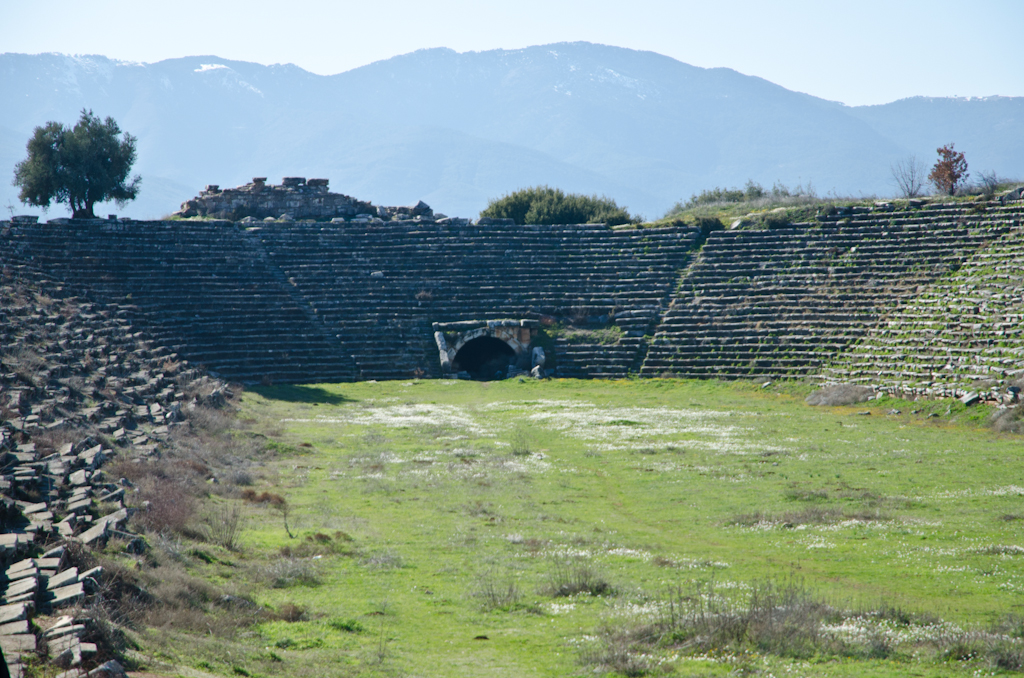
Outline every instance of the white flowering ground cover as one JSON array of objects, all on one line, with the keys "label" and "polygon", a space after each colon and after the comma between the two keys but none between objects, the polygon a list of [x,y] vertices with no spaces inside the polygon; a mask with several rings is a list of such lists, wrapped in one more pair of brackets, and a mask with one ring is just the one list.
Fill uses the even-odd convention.
[{"label": "white flowering ground cover", "polygon": [[[211,655],[197,642],[193,664],[215,673],[265,675],[520,676],[595,675],[609,667],[580,662],[609,630],[659,622],[670,612],[671,591],[701,591],[684,604],[742,608],[759,581],[797,581],[844,614],[822,627],[822,633],[853,643],[880,638],[895,650],[884,658],[826,655],[786,658],[767,653],[688,649],[682,641],[632,648],[634,666],[653,675],[876,676],[989,675],[994,669],[981,657],[936,658],[934,638],[990,633],[996,621],[1024,611],[1024,441],[976,426],[981,411],[940,403],[875,402],[853,408],[811,408],[802,401],[807,387],[665,380],[598,382],[525,380],[491,383],[418,381],[264,388],[245,394],[240,417],[250,430],[268,436],[280,452],[259,469],[253,490],[282,494],[290,507],[288,537],[279,511],[249,505],[244,558],[308,561],[311,583],[273,588],[253,576],[251,593],[259,603],[278,608],[290,603],[306,607],[305,620],[267,622],[238,639],[229,658]],[[597,594],[583,590],[559,596],[552,578],[560,567],[607,586]],[[881,607],[917,615],[909,624],[871,616]],[[346,548],[317,550],[316,544],[343,542]]]}]

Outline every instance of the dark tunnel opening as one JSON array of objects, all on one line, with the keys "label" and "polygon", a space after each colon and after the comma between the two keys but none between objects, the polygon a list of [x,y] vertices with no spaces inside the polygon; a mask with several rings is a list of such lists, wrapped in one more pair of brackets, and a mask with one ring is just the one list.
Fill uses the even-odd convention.
[{"label": "dark tunnel opening", "polygon": [[458,369],[468,372],[473,379],[480,380],[505,379],[509,364],[515,362],[516,355],[513,349],[505,342],[495,338],[486,336],[470,340],[457,352],[455,359]]}]

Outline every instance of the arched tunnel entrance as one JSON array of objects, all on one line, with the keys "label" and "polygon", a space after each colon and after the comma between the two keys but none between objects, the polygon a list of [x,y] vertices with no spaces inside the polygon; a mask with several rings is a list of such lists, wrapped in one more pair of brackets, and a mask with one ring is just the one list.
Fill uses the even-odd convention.
[{"label": "arched tunnel entrance", "polygon": [[506,377],[509,364],[516,361],[516,353],[509,344],[499,339],[489,336],[481,336],[465,343],[458,351],[454,360],[454,365],[460,370],[468,372],[473,379],[486,381],[496,379],[502,379]]}]

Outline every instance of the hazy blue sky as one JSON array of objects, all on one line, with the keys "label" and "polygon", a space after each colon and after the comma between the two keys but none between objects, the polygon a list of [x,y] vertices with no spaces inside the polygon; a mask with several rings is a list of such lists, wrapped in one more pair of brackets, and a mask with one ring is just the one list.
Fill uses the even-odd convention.
[{"label": "hazy blue sky", "polygon": [[910,96],[1024,96],[1024,0],[906,0],[787,1],[747,0],[589,0],[362,0],[358,2],[315,0],[174,1],[118,0],[0,0],[0,52],[98,54],[130,61],[151,62],[173,57],[208,54],[266,64],[290,62],[317,74],[333,74],[416,49],[442,46],[461,51],[516,48],[545,43],[580,40],[658,52],[699,67],[723,66],[767,79],[788,88],[852,105],[882,103]]}]

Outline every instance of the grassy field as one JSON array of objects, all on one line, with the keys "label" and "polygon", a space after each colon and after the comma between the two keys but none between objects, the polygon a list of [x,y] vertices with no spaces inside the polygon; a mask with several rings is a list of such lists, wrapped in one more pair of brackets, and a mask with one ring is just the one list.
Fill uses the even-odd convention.
[{"label": "grassy field", "polygon": [[165,543],[187,573],[280,612],[233,634],[180,632],[170,624],[139,636],[143,662],[223,675],[569,676],[609,672],[629,675],[922,676],[981,675],[1012,666],[1020,644],[1024,584],[1022,439],[981,428],[982,411],[936,402],[875,401],[855,407],[813,408],[803,402],[807,386],[662,380],[622,381],[523,381],[487,382],[423,381],[270,387],[244,393],[233,436],[263,441],[269,449],[235,486],[210,496],[215,512],[242,517],[239,545],[231,550],[204,541]]}]

